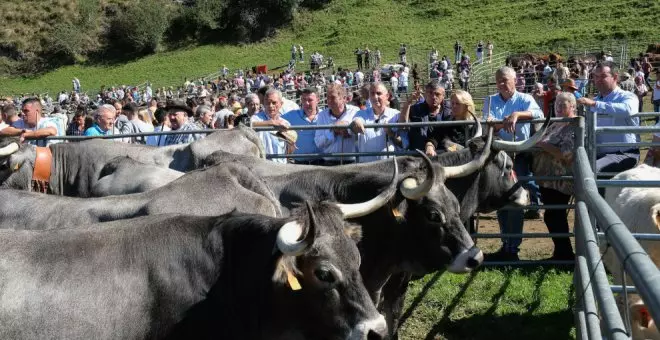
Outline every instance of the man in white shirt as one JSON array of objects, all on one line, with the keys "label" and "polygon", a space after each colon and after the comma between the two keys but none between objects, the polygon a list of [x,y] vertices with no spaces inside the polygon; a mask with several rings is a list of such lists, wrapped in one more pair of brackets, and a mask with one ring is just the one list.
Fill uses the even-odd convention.
[{"label": "man in white shirt", "polygon": [[[336,125],[347,126],[353,119],[359,108],[345,103],[347,95],[345,88],[340,85],[334,83],[327,86],[327,100],[328,108],[322,111],[318,114],[317,125]],[[316,130],[314,140],[317,146],[322,153],[340,153],[355,152],[355,142],[347,129],[343,128],[336,129]],[[355,163],[355,157],[334,157],[324,157],[324,165],[333,165]]]},{"label": "man in white shirt", "polygon": [[[278,131],[263,131],[258,133],[264,145],[267,154],[276,154],[281,155],[287,153],[287,146],[286,141],[276,136],[279,131],[286,131],[290,125],[288,121],[282,118],[280,113],[283,102],[281,92],[275,88],[271,88],[265,92],[264,110],[251,117],[251,123],[253,127],[271,126],[276,127]],[[272,162],[287,163],[286,158],[272,158]]]},{"label": "man in white shirt", "polygon": [[30,144],[44,147],[48,145],[61,142],[61,140],[49,140],[39,139],[51,136],[60,136],[64,135],[64,131],[61,131],[55,119],[42,117],[42,106],[38,98],[28,98],[23,101],[21,110],[24,116],[24,124],[25,124],[22,136],[29,139],[38,139],[29,141]]},{"label": "man in white shirt", "polygon": [[398,91],[403,93],[407,93],[408,91],[408,82],[409,74],[406,68],[402,68],[402,69],[399,75],[398,87]]}]

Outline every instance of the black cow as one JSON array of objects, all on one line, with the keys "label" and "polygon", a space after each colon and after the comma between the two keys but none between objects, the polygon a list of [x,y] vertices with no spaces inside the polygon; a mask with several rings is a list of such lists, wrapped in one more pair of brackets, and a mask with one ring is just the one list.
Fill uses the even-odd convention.
[{"label": "black cow", "polygon": [[[156,165],[184,172],[198,168],[204,159],[217,150],[264,157],[263,145],[253,130],[241,127],[236,129],[217,131],[200,140],[187,144],[159,147],[124,143],[107,140],[94,140],[77,143],[58,143],[49,146],[52,156],[50,180],[49,187],[52,194],[77,197],[91,197],[92,189],[100,177],[101,170],[108,161],[119,156],[126,156],[143,163]],[[28,144],[18,144],[15,139],[7,138],[0,140],[0,187],[31,191],[36,155],[36,147]]]},{"label": "black cow", "polygon": [[58,230],[30,231],[0,230],[0,339],[349,339],[380,339],[387,333],[384,318],[378,313],[364,286],[359,272],[360,256],[355,243],[361,233],[358,226],[345,224],[342,209],[331,203],[305,204],[285,219],[236,212],[217,217],[158,215]]}]

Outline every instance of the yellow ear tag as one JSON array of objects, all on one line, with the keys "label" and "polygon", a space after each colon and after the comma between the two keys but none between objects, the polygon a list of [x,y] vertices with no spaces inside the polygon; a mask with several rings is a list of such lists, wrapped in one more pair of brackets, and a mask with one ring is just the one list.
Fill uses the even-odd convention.
[{"label": "yellow ear tag", "polygon": [[13,169],[14,172],[19,170],[22,164],[21,163],[17,163],[14,167],[14,171]]},{"label": "yellow ear tag", "polygon": [[297,291],[302,289],[302,288],[298,280],[293,274],[291,271],[287,270],[286,273],[287,277],[287,281],[290,287],[293,291]]},{"label": "yellow ear tag", "polygon": [[396,217],[403,217],[403,216],[396,207],[393,207],[392,210],[393,215]]}]

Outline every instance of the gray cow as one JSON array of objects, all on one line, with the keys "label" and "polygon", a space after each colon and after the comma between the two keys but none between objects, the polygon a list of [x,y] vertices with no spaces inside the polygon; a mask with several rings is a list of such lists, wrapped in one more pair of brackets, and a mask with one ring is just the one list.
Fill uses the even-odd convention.
[{"label": "gray cow", "polygon": [[[217,131],[200,140],[187,144],[159,147],[122,143],[106,140],[94,140],[77,143],[63,143],[53,144],[48,147],[52,156],[48,190],[52,194],[77,197],[89,197],[92,193],[92,189],[100,177],[101,170],[109,160],[119,156],[126,156],[143,163],[156,165],[183,172],[199,168],[203,160],[218,149],[233,153],[264,157],[264,149],[256,133],[248,128],[241,127],[237,129]],[[32,191],[32,181],[37,154],[36,146],[17,143],[15,139],[0,139],[0,187]]]},{"label": "gray cow", "polygon": [[[339,206],[327,203],[307,204],[292,211],[286,219],[239,213],[213,217],[163,215],[81,226],[73,229],[38,231],[0,230],[0,339],[243,339],[344,339],[353,340],[382,339],[386,332],[385,320],[377,311],[364,286],[359,272],[360,256],[355,243],[359,238],[359,226],[344,224],[344,218],[363,214],[379,206]],[[386,203],[388,199],[381,199],[378,204]]]},{"label": "gray cow", "polygon": [[185,173],[171,169],[150,164],[145,164],[124,156],[113,158],[102,168],[99,179],[92,189],[92,196],[98,197],[114,195],[122,195],[149,191],[165,185],[181,177]]},{"label": "gray cow", "polygon": [[276,198],[262,180],[250,173],[245,166],[238,164],[213,167],[192,171],[165,186],[148,192],[127,195],[90,198],[64,197],[11,189],[0,189],[0,228],[27,229],[35,230],[65,228],[82,224],[110,221],[164,213],[183,213],[192,215],[209,216],[218,215],[230,212],[235,209],[240,212],[257,213],[269,216],[281,216],[280,205]]}]

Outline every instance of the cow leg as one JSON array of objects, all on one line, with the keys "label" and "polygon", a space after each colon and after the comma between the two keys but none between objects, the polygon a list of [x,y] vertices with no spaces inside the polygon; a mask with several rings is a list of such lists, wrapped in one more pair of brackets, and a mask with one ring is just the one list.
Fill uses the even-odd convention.
[{"label": "cow leg", "polygon": [[398,333],[399,323],[402,313],[409,281],[411,280],[411,273],[402,272],[402,273],[392,275],[382,290],[382,300],[379,306],[379,310],[384,314],[388,327],[389,339],[394,340],[398,339]]}]

